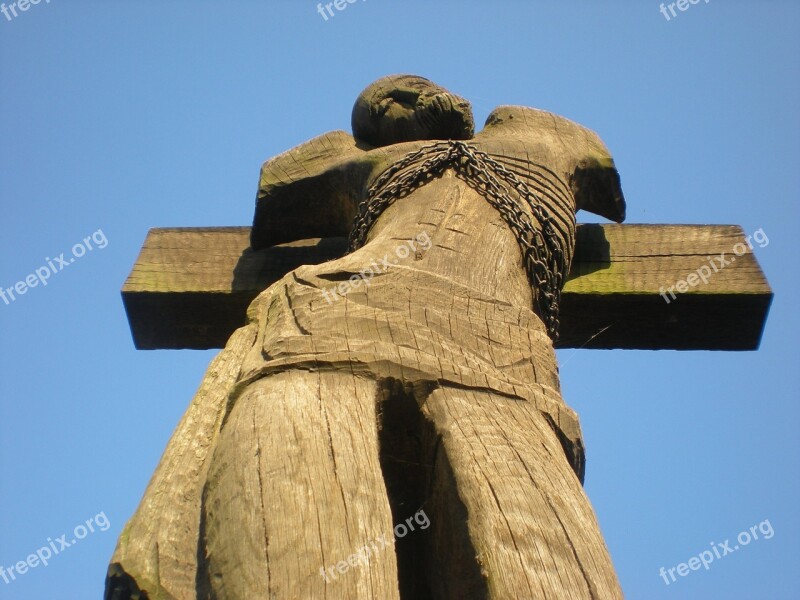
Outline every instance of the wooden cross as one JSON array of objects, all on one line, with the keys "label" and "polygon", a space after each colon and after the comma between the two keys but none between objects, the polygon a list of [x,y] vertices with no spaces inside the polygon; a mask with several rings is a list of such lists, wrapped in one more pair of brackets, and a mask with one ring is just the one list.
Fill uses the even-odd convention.
[{"label": "wooden cross", "polygon": [[[562,294],[560,337],[554,347],[745,350],[757,348],[773,295],[752,253],[752,240],[737,226],[665,225],[574,225],[574,210],[582,208],[619,221],[625,213],[614,163],[595,134],[558,116],[520,107],[496,108],[483,131],[474,137],[467,103],[424,79],[407,76],[382,79],[361,94],[354,110],[354,134],[331,132],[269,160],[262,169],[254,227],[152,229],[122,293],[136,348],[223,348],[174,436],[138,510],[121,537],[107,580],[106,598],[270,597],[401,598],[621,598],[621,591],[582,486],[583,448],[577,418],[561,400],[553,346],[541,319],[530,308],[542,294],[522,268],[526,250],[486,201],[486,193],[453,164],[403,193],[378,219],[364,247],[345,256],[354,217],[368,208],[381,172],[427,149],[431,139],[459,139],[503,163],[480,174],[491,179],[518,172],[518,203],[533,188],[554,220],[570,269]],[[399,259],[378,266],[368,282],[360,269],[396,247]],[[384,551],[388,535],[395,552]]]}]

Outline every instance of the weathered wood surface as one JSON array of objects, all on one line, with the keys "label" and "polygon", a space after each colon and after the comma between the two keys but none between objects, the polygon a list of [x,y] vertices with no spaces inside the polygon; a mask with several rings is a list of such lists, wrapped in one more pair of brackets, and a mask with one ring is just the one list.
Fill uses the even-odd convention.
[{"label": "weathered wood surface", "polygon": [[[197,598],[194,593],[197,575],[198,541],[201,536],[201,500],[211,457],[217,441],[228,398],[239,375],[245,353],[251,348],[258,329],[254,324],[235,331],[227,346],[211,363],[200,387],[173,435],[149,484],[139,508],[124,529],[111,562],[105,597],[111,600],[168,600]],[[147,595],[130,596],[132,590],[146,590]]]},{"label": "weathered wood surface", "polygon": [[[159,318],[202,317],[202,302],[259,292],[243,319],[239,309],[211,322],[222,328],[243,324],[209,371],[200,391],[173,438],[135,516],[119,541],[110,572],[107,599],[154,598],[238,600],[244,598],[504,599],[508,598],[617,599],[623,596],[596,519],[582,486],[584,451],[578,419],[561,397],[554,347],[536,307],[542,290],[531,286],[519,241],[481,188],[453,166],[409,190],[379,216],[362,247],[342,257],[333,240],[297,243],[297,239],[346,235],[359,201],[382,171],[426,144],[422,141],[392,143],[400,128],[379,126],[372,147],[341,132],[324,135],[266,162],[262,170],[250,252],[241,243],[245,230],[224,230],[225,243],[209,243],[218,233],[161,232],[155,246],[146,249],[124,292],[129,314],[147,314],[173,303]],[[534,188],[566,259],[558,274],[567,276],[575,248],[575,211],[582,208],[621,222],[625,206],[614,162],[597,135],[559,116],[524,107],[500,107],[469,144],[499,162],[483,172],[512,172],[524,182],[511,189]],[[637,296],[673,307],[691,296],[686,293],[667,305],[652,286],[669,286],[699,268],[696,252],[728,252],[740,233],[733,228],[690,228],[693,249],[681,256],[674,229],[582,227],[572,295],[610,300],[601,311],[603,330],[585,329],[597,310],[592,304],[572,310],[574,345],[583,345],[626,328],[624,311],[635,310]],[[770,295],[751,255],[721,270],[740,269],[722,285],[723,296]],[[379,114],[391,120],[428,111],[429,101],[413,106],[404,90],[386,94]],[[653,307],[647,324],[634,317],[635,327],[652,326],[648,335],[668,339]],[[658,275],[670,271],[675,280],[654,279],[648,268],[666,247],[669,260],[656,259]],[[354,561],[355,554],[380,537],[386,546]],[[517,197],[516,217],[535,220],[533,209]],[[208,339],[212,329],[187,329],[196,339]],[[421,526],[400,536],[398,526],[414,522]],[[444,113],[456,105],[442,98]]]},{"label": "weathered wood surface", "polygon": [[[532,300],[526,276],[511,259],[518,251],[514,238],[476,193],[451,176],[428,185],[380,220],[381,231],[361,250],[336,261],[297,269],[262,293],[250,309],[251,323],[222,355],[244,359],[225,408],[206,399],[203,426],[183,424],[169,445],[167,456],[113,560],[139,583],[159,572],[162,597],[147,588],[151,598],[244,598],[400,598],[621,597],[604,544],[576,472],[584,467],[578,420],[560,399],[555,357],[544,327],[527,306]],[[418,235],[420,220],[426,222],[432,246],[329,305],[319,291]],[[422,508],[432,524],[369,560],[325,581],[318,570],[345,561],[361,547],[411,517]],[[184,556],[181,577],[167,577],[156,557]],[[496,247],[505,267],[468,257],[489,243]],[[463,245],[465,259],[453,262],[453,240]],[[183,478],[186,468],[199,475],[208,469],[205,482]],[[244,351],[244,337],[259,329],[254,342]],[[448,210],[464,216],[457,226]],[[175,495],[185,499],[174,510]]]},{"label": "weathered wood surface", "polygon": [[[149,597],[200,598],[621,598],[621,592],[594,514],[580,484],[585,462],[578,418],[561,400],[555,354],[544,324],[532,309],[539,289],[531,287],[517,240],[499,214],[476,190],[449,170],[384,210],[363,247],[337,260],[295,268],[260,294],[248,309],[249,322],[222,354],[222,361],[242,359],[238,375],[211,386],[219,392],[194,404],[204,416],[184,421],[168,447],[164,461],[115,554],[111,581],[145,590]],[[576,199],[581,192],[553,173],[571,173],[595,161],[617,174],[597,137],[569,121],[530,109],[502,109],[480,138],[481,149],[499,156],[536,186],[554,219],[568,270],[574,247]],[[391,549],[343,572],[338,567],[368,541],[415,517],[422,510],[431,527],[397,540]],[[185,280],[198,279],[221,259],[213,249]],[[163,572],[161,554],[183,557],[180,575]],[[367,284],[357,275],[387,256],[392,266],[377,268]],[[217,293],[233,292],[245,276],[237,275],[219,283]],[[602,168],[584,179],[584,191],[605,178]],[[327,294],[344,280],[353,287],[331,301]],[[333,564],[340,576],[332,581],[322,575]],[[617,203],[622,191],[610,189],[606,201]],[[249,351],[242,346],[257,331]],[[224,407],[218,401],[229,386]],[[149,279],[158,286],[158,272]]]},{"label": "weathered wood surface", "polygon": [[[757,349],[773,294],[751,250],[708,278],[708,283],[695,286],[668,304],[659,291],[671,287],[724,252],[729,259],[736,243],[745,243],[747,237],[737,225],[633,225],[578,225],[575,259],[562,296],[561,331],[556,347],[700,350],[748,350]],[[134,342],[139,349],[201,349],[223,347],[233,331],[244,323],[246,308],[256,295],[291,270],[304,264],[313,265],[340,257],[346,250],[345,238],[301,240],[253,252],[249,245],[250,227],[223,227],[215,228],[164,228],[151,230],[122,291]]]},{"label": "weathered wood surface", "polygon": [[[365,196],[371,183],[388,167],[406,155],[430,144],[426,138],[422,141],[373,146],[342,131],[333,131],[312,139],[265,162],[261,171],[250,245],[255,250],[302,239],[349,235],[359,200]],[[525,111],[520,107],[502,106],[491,113],[483,130],[470,140],[471,144],[495,157],[505,157],[506,167],[537,193],[551,196],[550,200],[574,203],[577,210],[585,210],[617,222],[624,221],[625,205],[621,195],[619,177],[612,159],[598,137],[592,132],[556,115],[543,111]],[[584,144],[581,157],[568,163],[563,160],[564,151],[576,144]],[[559,131],[546,126],[559,119],[568,126]],[[425,114],[427,104],[419,109]],[[538,158],[544,164],[534,164]]]}]

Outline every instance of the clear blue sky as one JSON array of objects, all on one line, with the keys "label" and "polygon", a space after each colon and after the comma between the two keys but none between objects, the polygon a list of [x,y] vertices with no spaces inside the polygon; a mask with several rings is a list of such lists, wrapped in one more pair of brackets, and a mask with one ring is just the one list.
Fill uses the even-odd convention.
[{"label": "clear blue sky", "polygon": [[[134,350],[119,293],[149,227],[247,225],[251,221],[259,168],[263,160],[327,130],[348,129],[351,105],[360,90],[379,76],[403,71],[424,75],[473,101],[478,123],[499,104],[522,104],[555,111],[598,131],[617,159],[632,223],[720,223],[765,230],[770,244],[754,250],[776,294],[760,351],[740,353],[559,350],[564,398],[580,413],[588,450],[587,487],[628,599],[784,599],[800,597],[799,391],[797,294],[798,178],[800,159],[800,14],[797,2],[703,0],[667,20],[654,0],[590,2],[368,0],[356,2],[325,22],[311,0],[260,2],[43,0],[8,20],[0,13],[0,286],[7,288],[99,230],[92,251],[7,305],[0,299],[0,565],[9,567],[101,512],[111,523],[8,585],[0,579],[0,599],[100,598],[107,563],[121,529],[135,509],[173,429],[197,387],[214,352]],[[657,574],[767,519],[775,533],[667,586]]]}]

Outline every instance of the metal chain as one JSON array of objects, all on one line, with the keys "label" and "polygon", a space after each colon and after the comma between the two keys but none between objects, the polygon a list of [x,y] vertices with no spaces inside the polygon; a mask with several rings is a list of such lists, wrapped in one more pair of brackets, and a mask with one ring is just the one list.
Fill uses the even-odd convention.
[{"label": "metal chain", "polygon": [[[439,176],[449,168],[453,168],[457,176],[485,198],[500,214],[515,236],[522,251],[523,258],[540,314],[552,339],[557,340],[559,324],[559,302],[567,266],[562,244],[554,219],[529,187],[503,165],[465,142],[452,140],[430,144],[408,155],[385,170],[369,188],[367,196],[359,205],[350,238],[350,253],[363,245],[372,226],[386,208]],[[527,205],[538,227],[534,226],[529,215],[512,197],[509,188],[513,189]]]}]

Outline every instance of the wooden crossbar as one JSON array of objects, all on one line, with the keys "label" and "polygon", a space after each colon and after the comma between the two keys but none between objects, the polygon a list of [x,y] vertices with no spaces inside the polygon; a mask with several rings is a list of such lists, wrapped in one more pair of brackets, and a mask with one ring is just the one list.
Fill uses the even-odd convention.
[{"label": "wooden crossbar", "polygon": [[[612,225],[586,224],[578,226],[576,254],[562,297],[559,348],[713,350],[752,350],[758,347],[773,294],[740,227],[724,225]],[[250,227],[220,227],[212,228],[152,228],[121,293],[137,349],[203,349],[223,347],[234,330],[244,324],[247,306],[261,291],[298,266],[332,260],[344,254],[346,243],[342,237],[305,240],[253,251],[249,246]]]}]

